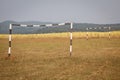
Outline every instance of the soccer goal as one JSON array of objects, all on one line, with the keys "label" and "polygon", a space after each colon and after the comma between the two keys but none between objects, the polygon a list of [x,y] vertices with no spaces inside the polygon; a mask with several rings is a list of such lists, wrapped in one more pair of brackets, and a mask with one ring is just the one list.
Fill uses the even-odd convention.
[{"label": "soccer goal", "polygon": [[58,26],[62,26],[69,25],[70,27],[69,26],[70,30],[69,28],[70,36],[70,47],[69,52],[70,50],[70,57],[72,54],[72,35],[73,23],[60,23],[58,24],[48,24],[42,25],[44,24],[40,25],[33,25],[19,24],[10,24],[9,27],[9,44],[8,53],[8,57],[12,56],[11,55],[11,51],[12,43],[12,27],[18,26],[25,27],[45,27]]},{"label": "soccer goal", "polygon": [[104,32],[108,32],[108,37],[110,41],[111,37],[111,33],[110,30],[111,32],[111,27],[110,26],[108,27],[93,27],[95,28],[90,27],[88,28],[87,26],[86,31],[86,40],[88,40],[89,36],[88,32],[91,31],[102,30],[103,31],[104,29]]}]

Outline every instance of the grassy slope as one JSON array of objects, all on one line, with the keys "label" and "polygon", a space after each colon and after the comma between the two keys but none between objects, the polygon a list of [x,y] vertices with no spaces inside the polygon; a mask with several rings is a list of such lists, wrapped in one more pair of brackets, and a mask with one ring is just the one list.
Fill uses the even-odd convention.
[{"label": "grassy slope", "polygon": [[73,54],[71,58],[69,55],[69,37],[65,38],[49,38],[45,37],[39,38],[30,38],[26,37],[28,38],[14,38],[13,40],[12,53],[12,57],[10,60],[5,58],[7,53],[8,45],[8,39],[4,38],[1,38],[0,41],[0,80],[120,80],[120,39],[112,39],[110,40],[106,38],[104,39],[91,39],[87,40],[83,39],[73,38]]}]

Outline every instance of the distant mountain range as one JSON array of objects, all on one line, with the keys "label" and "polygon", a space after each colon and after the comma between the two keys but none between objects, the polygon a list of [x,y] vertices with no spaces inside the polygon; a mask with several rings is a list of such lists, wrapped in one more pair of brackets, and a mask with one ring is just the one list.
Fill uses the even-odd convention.
[{"label": "distant mountain range", "polygon": [[[46,33],[52,33],[65,32],[69,32],[70,28],[71,27],[67,25],[65,26],[56,26],[45,28],[47,27],[33,28],[35,27],[30,28],[22,27],[13,27],[13,33],[20,34],[31,34]],[[100,32],[109,31],[108,29],[109,25],[111,27],[111,31],[116,31],[120,30],[120,24],[99,24],[85,23],[74,23],[73,26],[73,31],[75,32],[82,31],[80,32],[85,32],[86,30],[86,28],[93,28],[88,30],[89,31],[95,31],[99,32],[102,31]],[[22,22],[8,21],[3,21],[5,22],[1,22],[0,25],[0,34],[8,34],[9,32],[9,24],[11,23],[26,24],[51,24],[51,22],[45,22],[31,21]],[[108,27],[104,29],[103,28],[103,27]],[[98,28],[101,27],[101,29]],[[96,28],[98,29],[95,29]]]}]

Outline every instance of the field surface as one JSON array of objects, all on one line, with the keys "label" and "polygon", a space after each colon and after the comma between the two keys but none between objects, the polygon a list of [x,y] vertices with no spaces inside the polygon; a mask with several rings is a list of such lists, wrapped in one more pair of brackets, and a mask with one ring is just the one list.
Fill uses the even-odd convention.
[{"label": "field surface", "polygon": [[[114,38],[108,39],[108,35],[105,39],[105,37],[100,38],[95,38],[91,37],[87,41],[86,38],[73,37],[73,52],[71,58],[69,55],[69,34],[65,34],[67,35],[65,36],[60,35],[60,37],[53,36],[51,37],[46,36],[48,37],[43,36],[38,37],[38,35],[17,35],[13,36],[12,43],[12,53],[10,58],[7,57],[8,43],[8,36],[4,35],[0,35],[0,80],[120,80],[120,35],[115,35],[118,37]],[[76,35],[82,35],[80,34],[73,34]]]}]

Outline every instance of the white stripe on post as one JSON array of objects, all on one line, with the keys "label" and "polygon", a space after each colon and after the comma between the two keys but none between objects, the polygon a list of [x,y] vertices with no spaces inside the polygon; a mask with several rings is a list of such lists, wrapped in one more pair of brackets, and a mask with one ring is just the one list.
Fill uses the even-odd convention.
[{"label": "white stripe on post", "polygon": [[52,26],[52,24],[46,24],[46,26]]},{"label": "white stripe on post", "polygon": [[12,38],[10,34],[9,36],[9,41],[11,41],[11,37]]},{"label": "white stripe on post", "polygon": [[12,29],[12,24],[10,24],[9,27],[9,29]]},{"label": "white stripe on post", "polygon": [[[73,28],[73,23],[71,23],[71,30]],[[73,31],[71,31],[71,32],[72,32]]]},{"label": "white stripe on post", "polygon": [[26,27],[27,27],[27,25],[22,24],[19,26]]},{"label": "white stripe on post", "polygon": [[60,25],[58,26],[65,25],[65,23],[61,23],[57,25]]},{"label": "white stripe on post", "polygon": [[11,54],[11,47],[9,47],[8,50],[8,55]]},{"label": "white stripe on post", "polygon": [[40,25],[33,25],[33,27],[40,27]]}]

